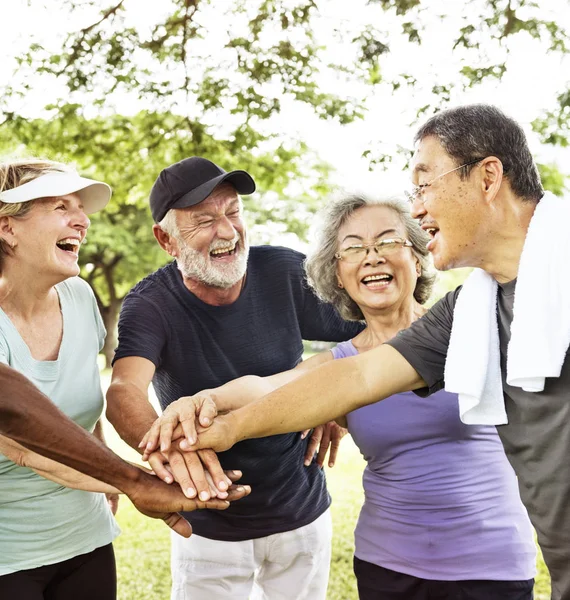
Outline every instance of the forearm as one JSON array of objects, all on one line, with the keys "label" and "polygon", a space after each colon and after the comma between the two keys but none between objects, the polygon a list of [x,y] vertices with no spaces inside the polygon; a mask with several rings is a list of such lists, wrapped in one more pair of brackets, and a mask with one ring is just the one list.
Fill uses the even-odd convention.
[{"label": "forearm", "polygon": [[238,434],[238,440],[304,430],[335,419],[361,407],[381,400],[396,393],[421,387],[423,383],[420,377],[401,355],[389,346],[383,346],[354,357],[329,362],[310,371],[294,381],[276,390],[263,398],[232,413],[232,420]]},{"label": "forearm", "polygon": [[90,434],[72,421],[64,414],[24,376],[4,365],[0,365],[0,432],[38,454],[47,457],[124,491],[131,488],[139,479],[140,471],[122,460],[99,442]]},{"label": "forearm", "polygon": [[0,452],[18,465],[29,468],[41,476],[66,487],[95,492],[110,493],[118,493],[117,488],[93,478],[63,464],[51,459],[40,455],[12,440],[0,435]]},{"label": "forearm", "polygon": [[236,410],[261,398],[289,382],[299,377],[303,373],[292,370],[267,377],[261,377],[252,375],[240,377],[225,384],[219,387],[205,391],[210,393],[212,398],[215,402],[217,408],[220,412]]},{"label": "forearm", "polygon": [[107,394],[107,407],[106,416],[121,438],[133,448],[140,452],[139,444],[144,435],[152,425],[158,416],[148,399],[148,395],[140,390],[136,385],[128,382],[117,382],[110,385]]}]

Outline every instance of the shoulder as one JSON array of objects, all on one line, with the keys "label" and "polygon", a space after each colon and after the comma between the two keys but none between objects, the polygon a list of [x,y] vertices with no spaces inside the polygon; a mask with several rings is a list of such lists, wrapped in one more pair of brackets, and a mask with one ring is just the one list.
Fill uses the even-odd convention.
[{"label": "shoulder", "polygon": [[163,295],[166,290],[171,287],[175,279],[177,268],[176,263],[173,261],[147,276],[134,286],[128,294],[137,294],[146,296]]},{"label": "shoulder", "polygon": [[352,340],[346,340],[339,343],[331,349],[332,356],[336,359],[352,356],[359,354],[355,347]]},{"label": "shoulder", "polygon": [[278,246],[252,246],[250,250],[250,267],[261,268],[265,268],[269,266],[279,266],[283,268],[296,269],[302,268],[306,256],[300,252],[289,248]]},{"label": "shoulder", "polygon": [[458,298],[461,292],[462,286],[459,286],[455,289],[447,293],[432,306],[427,312],[422,319],[430,320],[429,317],[444,317],[452,319],[455,306]]}]

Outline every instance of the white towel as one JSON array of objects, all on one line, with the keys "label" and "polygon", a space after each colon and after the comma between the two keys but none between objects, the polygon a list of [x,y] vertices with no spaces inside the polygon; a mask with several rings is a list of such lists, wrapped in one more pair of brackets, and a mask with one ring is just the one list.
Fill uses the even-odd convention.
[{"label": "white towel", "polygon": [[[507,383],[527,391],[538,392],[543,390],[545,378],[559,376],[570,342],[570,283],[568,279],[570,260],[570,236],[567,229],[570,218],[570,202],[547,192],[538,204],[530,223],[521,257],[515,293],[510,340],[507,353]],[[468,424],[507,424],[503,394],[496,306],[497,283],[490,275],[476,268],[466,280],[457,300],[445,369],[445,390],[458,394],[461,420]]]}]

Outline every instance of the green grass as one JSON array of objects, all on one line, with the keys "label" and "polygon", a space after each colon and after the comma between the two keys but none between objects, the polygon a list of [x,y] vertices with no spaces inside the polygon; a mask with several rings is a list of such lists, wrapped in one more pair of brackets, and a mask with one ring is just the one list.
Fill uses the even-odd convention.
[{"label": "green grass", "polygon": [[[118,520],[123,532],[115,543],[119,582],[119,600],[168,600],[171,581],[169,567],[170,549],[169,530],[163,523],[146,518],[136,511],[127,499],[122,499],[118,513]],[[361,478],[364,462],[355,446],[347,435],[342,444],[339,460],[334,468],[327,470],[328,485],[333,499],[332,511],[334,530],[331,572],[328,591],[328,600],[349,600],[358,599],[352,569],[353,533],[362,500]],[[540,572],[536,581],[535,600],[547,600],[550,596],[549,578],[541,559],[538,564]],[[116,449],[112,435],[108,432],[109,442]]]}]

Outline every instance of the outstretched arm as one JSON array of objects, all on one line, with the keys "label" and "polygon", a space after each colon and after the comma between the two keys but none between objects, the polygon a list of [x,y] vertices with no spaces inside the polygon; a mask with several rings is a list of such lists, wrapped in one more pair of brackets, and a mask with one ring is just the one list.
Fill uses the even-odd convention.
[{"label": "outstretched arm", "polygon": [[235,410],[259,399],[282,386],[298,378],[308,371],[333,359],[332,353],[327,351],[315,355],[299,364],[293,369],[265,377],[250,375],[237,378],[217,388],[203,390],[192,396],[185,396],[170,404],[145,435],[138,447],[144,449],[143,459],[146,460],[148,456],[160,446],[162,452],[168,451],[173,440],[183,437],[191,444],[195,443],[197,436],[197,427],[209,427],[218,413]]},{"label": "outstretched arm", "polygon": [[211,427],[200,433],[197,447],[206,447],[221,451],[244,439],[261,437],[306,429],[334,419],[366,405],[373,403],[400,392],[419,388],[425,385],[420,376],[398,351],[386,344],[356,356],[328,362],[308,372],[301,377],[274,391],[260,400],[217,418]]},{"label": "outstretched arm", "polygon": [[119,489],[107,483],[100,481],[66,465],[41,455],[10,439],[0,435],[0,452],[16,464],[31,469],[41,476],[66,487],[101,493],[112,494],[120,493]]},{"label": "outstretched arm", "polygon": [[[176,512],[194,510],[200,508],[225,509],[230,502],[217,499],[205,503],[187,499],[178,486],[169,486],[158,479],[125,462],[65,415],[24,376],[4,364],[0,364],[0,433],[39,453],[119,489],[128,495],[138,510],[149,516],[162,519],[178,533],[187,537],[191,534],[190,525]],[[250,492],[249,486],[240,486],[231,490],[227,500],[237,500]]]}]

